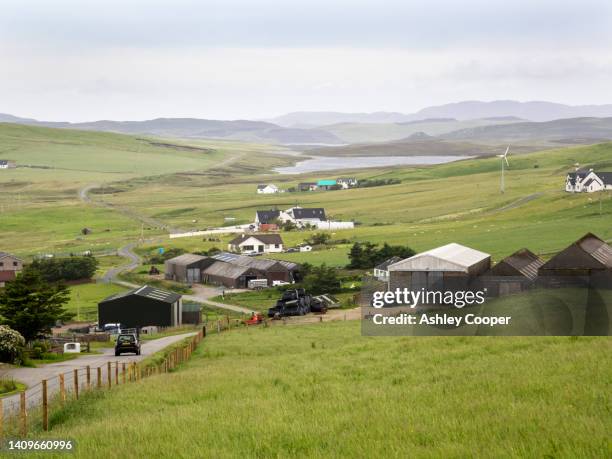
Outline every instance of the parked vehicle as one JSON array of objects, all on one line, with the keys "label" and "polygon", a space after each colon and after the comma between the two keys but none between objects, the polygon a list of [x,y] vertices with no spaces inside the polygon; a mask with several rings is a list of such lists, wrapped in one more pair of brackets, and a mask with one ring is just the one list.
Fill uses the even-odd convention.
[{"label": "parked vehicle", "polygon": [[277,286],[290,285],[290,282],[288,282],[280,280],[273,280],[273,281],[272,285],[276,287]]},{"label": "parked vehicle", "polygon": [[252,314],[250,318],[243,321],[244,325],[256,325],[261,323],[265,320],[264,319],[263,315],[259,313],[252,313]]},{"label": "parked vehicle", "polygon": [[248,281],[248,288],[258,290],[263,289],[268,287],[268,280],[266,279],[252,279]]},{"label": "parked vehicle", "polygon": [[129,352],[134,353],[137,355],[141,355],[141,344],[136,334],[131,333],[129,334],[120,334],[117,338],[115,346],[115,356],[119,356],[123,353]]}]

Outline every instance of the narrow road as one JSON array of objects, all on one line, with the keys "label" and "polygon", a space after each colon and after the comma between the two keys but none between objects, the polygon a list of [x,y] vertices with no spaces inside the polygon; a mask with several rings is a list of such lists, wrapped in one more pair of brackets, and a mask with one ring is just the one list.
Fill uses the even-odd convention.
[{"label": "narrow road", "polygon": [[[41,381],[45,378],[48,382],[49,397],[59,392],[59,374],[65,374],[65,386],[67,391],[73,390],[74,384],[74,370],[78,371],[81,385],[86,382],[86,366],[91,366],[91,380],[95,382],[97,375],[97,368],[101,367],[103,381],[107,381],[108,376],[107,371],[108,362],[116,362],[120,364],[140,361],[151,355],[156,353],[173,344],[196,334],[194,333],[186,333],[143,342],[140,356],[130,354],[116,357],[113,348],[103,349],[103,354],[83,356],[69,361],[43,365],[37,368],[15,367],[2,373],[2,377],[14,379],[27,385],[26,396],[28,407],[40,404],[41,396]],[[5,413],[9,413],[17,408],[19,403],[19,394],[15,394],[2,399]]]},{"label": "narrow road", "polygon": [[117,276],[121,273],[126,271],[130,271],[136,268],[140,265],[142,261],[141,257],[136,254],[133,250],[137,245],[137,242],[134,242],[120,248],[117,253],[120,256],[128,259],[129,263],[128,264],[113,268],[110,269],[103,275],[102,280],[107,283],[114,282]]}]

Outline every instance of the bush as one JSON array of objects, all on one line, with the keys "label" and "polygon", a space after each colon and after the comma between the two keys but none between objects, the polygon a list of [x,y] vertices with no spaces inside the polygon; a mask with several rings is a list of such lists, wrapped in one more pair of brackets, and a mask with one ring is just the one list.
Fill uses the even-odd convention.
[{"label": "bush", "polygon": [[92,278],[97,270],[98,262],[96,258],[92,256],[73,256],[75,257],[63,258],[35,259],[25,270],[33,270],[39,272],[44,281],[49,282],[67,281]]},{"label": "bush", "polygon": [[23,350],[25,343],[25,339],[20,333],[5,325],[0,325],[0,362],[11,363],[18,363],[22,360]]},{"label": "bush", "polygon": [[16,382],[12,379],[0,379],[0,395],[5,394],[9,392],[12,392],[18,389],[18,386]]}]

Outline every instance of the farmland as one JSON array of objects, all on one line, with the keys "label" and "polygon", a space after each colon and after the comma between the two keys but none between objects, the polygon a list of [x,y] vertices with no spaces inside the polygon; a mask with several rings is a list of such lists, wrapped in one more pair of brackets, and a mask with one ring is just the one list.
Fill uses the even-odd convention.
[{"label": "farmland", "polygon": [[76,439],[78,457],[112,456],[120,444],[125,456],[184,456],[187,450],[190,457],[357,457],[368,451],[368,457],[609,457],[610,402],[603,394],[610,393],[610,341],[606,338],[474,338],[370,338],[360,336],[358,322],[347,321],[296,327],[282,326],[236,330],[207,338],[192,360],[176,372],[143,380],[140,384],[121,386],[111,392],[95,393],[53,415],[51,437]]}]

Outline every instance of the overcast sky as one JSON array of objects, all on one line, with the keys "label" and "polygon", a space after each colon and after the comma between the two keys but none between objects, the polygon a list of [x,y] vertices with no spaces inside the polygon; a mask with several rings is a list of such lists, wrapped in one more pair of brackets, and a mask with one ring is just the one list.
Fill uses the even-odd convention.
[{"label": "overcast sky", "polygon": [[192,117],[226,119],[270,117],[291,111],[308,110],[413,112],[426,106],[466,100],[547,100],[571,104],[612,103],[612,2],[608,0],[419,0],[178,0],[166,1],[2,0],[0,7],[0,112],[46,120],[147,119],[157,117]]}]

